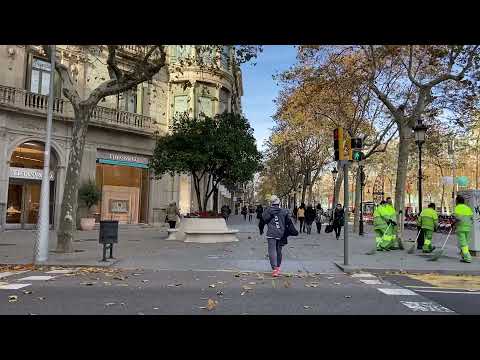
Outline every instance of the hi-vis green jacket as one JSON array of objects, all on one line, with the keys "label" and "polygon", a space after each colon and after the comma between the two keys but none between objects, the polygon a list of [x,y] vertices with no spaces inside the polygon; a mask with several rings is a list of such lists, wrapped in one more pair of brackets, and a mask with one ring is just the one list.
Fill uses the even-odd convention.
[{"label": "hi-vis green jacket", "polygon": [[438,215],[436,211],[434,209],[430,208],[425,208],[427,209],[423,209],[418,218],[417,223],[422,229],[431,230],[435,230],[438,226]]},{"label": "hi-vis green jacket", "polygon": [[459,232],[467,232],[471,231],[471,228],[473,224],[473,213],[472,209],[468,206],[464,204],[459,204],[455,207],[454,212],[455,216],[457,220],[456,227],[456,231]]}]

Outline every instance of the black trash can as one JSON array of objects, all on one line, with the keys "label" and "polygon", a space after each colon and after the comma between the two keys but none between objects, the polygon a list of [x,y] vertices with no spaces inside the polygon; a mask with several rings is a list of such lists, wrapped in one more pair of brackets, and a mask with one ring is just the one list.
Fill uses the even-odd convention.
[{"label": "black trash can", "polygon": [[118,220],[102,220],[101,222],[100,220],[99,242],[101,244],[109,244],[118,243]]},{"label": "black trash can", "polygon": [[113,244],[118,242],[118,220],[104,220],[100,222],[99,243],[103,245],[103,257],[101,261],[106,261],[106,253],[107,247],[110,251],[110,255],[109,258],[113,259]]}]

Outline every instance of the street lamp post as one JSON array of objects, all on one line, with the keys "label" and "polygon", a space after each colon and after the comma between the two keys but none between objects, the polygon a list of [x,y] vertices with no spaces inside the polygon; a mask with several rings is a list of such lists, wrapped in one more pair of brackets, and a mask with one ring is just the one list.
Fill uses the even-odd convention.
[{"label": "street lamp post", "polygon": [[[422,123],[420,118],[416,125],[413,129],[415,136],[415,141],[418,147],[419,153],[418,179],[418,214],[420,214],[422,210],[422,205],[423,201],[422,196],[422,146],[425,141],[425,134],[428,128],[427,126]],[[423,246],[423,238],[419,236],[418,247]]]}]

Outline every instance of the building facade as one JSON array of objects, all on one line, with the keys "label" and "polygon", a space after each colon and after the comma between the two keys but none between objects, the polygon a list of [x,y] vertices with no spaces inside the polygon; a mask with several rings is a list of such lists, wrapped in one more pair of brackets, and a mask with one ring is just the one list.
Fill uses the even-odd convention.
[{"label": "building facade", "polygon": [[[187,111],[193,115],[212,115],[225,111],[241,111],[241,74],[232,74],[231,64],[233,52],[227,46],[223,50],[218,71],[207,71],[195,65],[179,67],[183,56],[196,56],[195,46],[174,46],[168,46],[167,66],[149,82],[141,84],[133,91],[105,98],[93,112],[88,130],[80,174],[80,184],[92,180],[102,192],[102,199],[96,208],[95,215],[97,219],[117,219],[120,223],[139,224],[163,223],[165,216],[165,208],[172,201],[176,201],[182,213],[188,213],[196,208],[190,176],[166,176],[155,180],[147,166],[155,145],[155,136],[167,133],[173,117],[177,113]],[[0,229],[32,229],[37,222],[40,197],[40,187],[43,174],[43,157],[50,73],[50,65],[39,47],[19,45],[0,45]],[[55,99],[53,116],[50,184],[50,222],[53,229],[58,226],[72,132],[73,114],[72,106],[62,95],[59,77],[55,76]],[[80,94],[83,98],[108,77],[107,68],[77,46],[57,46],[57,59],[69,67]],[[142,47],[134,45],[124,45],[118,50],[119,62],[127,63]],[[222,186],[219,198],[219,206],[230,201],[230,193]],[[77,216],[81,217],[87,210],[80,207]]]}]

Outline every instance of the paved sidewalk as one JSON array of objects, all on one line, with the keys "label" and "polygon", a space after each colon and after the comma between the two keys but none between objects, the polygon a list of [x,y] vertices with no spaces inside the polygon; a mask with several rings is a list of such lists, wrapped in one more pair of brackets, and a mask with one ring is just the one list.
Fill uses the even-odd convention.
[{"label": "paved sidewalk", "polygon": [[[259,236],[256,222],[246,223],[241,216],[232,216],[227,226],[238,230],[239,243],[205,244],[185,243],[178,241],[165,241],[167,228],[119,229],[119,243],[114,249],[115,260],[107,263],[98,262],[101,258],[101,247],[98,243],[98,231],[76,232],[74,246],[76,252],[72,254],[62,254],[50,253],[48,264],[66,266],[111,266],[130,269],[140,268],[159,270],[222,270],[245,271],[269,271],[269,265],[266,256],[266,242],[264,236]],[[364,255],[374,247],[374,237],[372,227],[366,226],[366,236],[351,235],[351,266],[344,268],[347,272],[363,270],[383,272],[388,271],[431,272],[480,274],[480,259],[475,258],[470,265],[459,262],[455,237],[451,236],[446,248],[445,255],[436,262],[427,261],[427,257],[419,251],[415,254],[406,254],[413,242],[405,242],[405,250],[401,250]],[[289,243],[284,249],[284,262],[281,270],[289,272],[341,272],[343,260],[343,238],[337,241],[333,234],[325,234],[322,226],[322,234],[303,235],[289,238]],[[0,264],[23,264],[32,262],[34,231],[7,231],[0,234]],[[445,239],[445,234],[434,234],[434,243],[438,244]],[[50,242],[50,249],[55,250],[55,233],[51,231]],[[406,230],[406,240],[415,238],[416,232]]]}]

